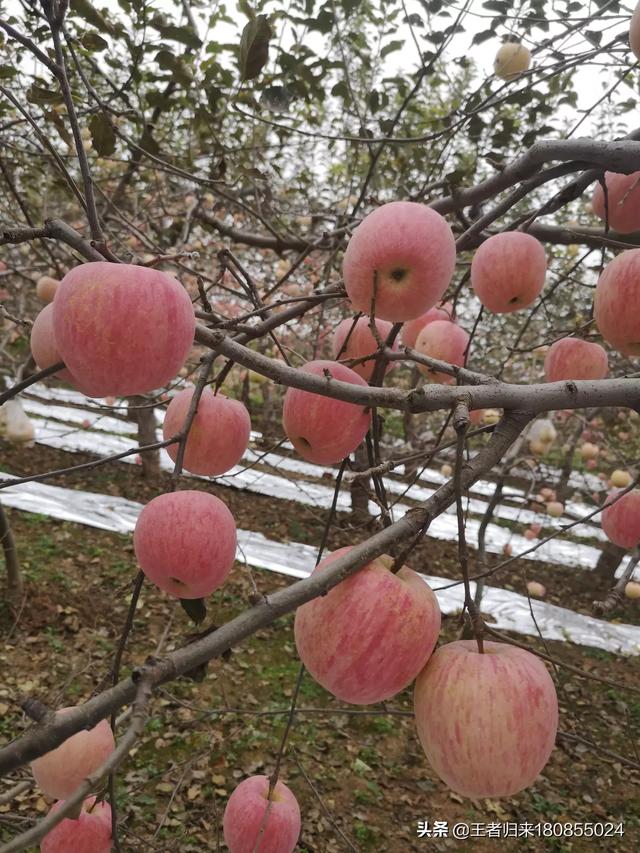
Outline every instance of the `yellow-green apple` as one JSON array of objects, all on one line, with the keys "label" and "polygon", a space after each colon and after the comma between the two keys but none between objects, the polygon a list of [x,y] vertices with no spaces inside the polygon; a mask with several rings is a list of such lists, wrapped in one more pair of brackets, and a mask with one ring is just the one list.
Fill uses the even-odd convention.
[{"label": "yellow-green apple", "polygon": [[483,242],[474,254],[471,265],[471,285],[484,307],[494,313],[510,313],[527,307],[532,304],[542,291],[546,274],[547,264],[545,251],[541,243],[531,235],[520,231],[509,231],[493,235]]},{"label": "yellow-green apple", "polygon": [[[32,326],[30,342],[31,353],[38,368],[43,369],[62,361],[55,339],[53,320],[53,304],[48,304],[39,312]],[[73,384],[77,384],[71,373],[67,369],[63,369],[54,374],[57,378]]]},{"label": "yellow-green apple", "polygon": [[627,356],[640,356],[640,311],[635,309],[640,293],[640,248],[621,252],[605,266],[600,276],[596,287],[594,301],[594,318],[602,336],[610,345]]},{"label": "yellow-green apple", "polygon": [[598,446],[590,442],[584,442],[580,448],[580,454],[583,459],[588,460],[592,460],[596,458],[599,454],[600,450]]},{"label": "yellow-green apple", "polygon": [[[446,362],[455,366],[464,367],[466,353],[470,339],[468,333],[454,322],[443,320],[436,320],[424,327],[418,335],[415,345],[415,350],[425,356]],[[442,384],[455,384],[456,377],[418,363],[418,368],[430,381]]]},{"label": "yellow-green apple", "polygon": [[557,436],[557,432],[551,420],[547,418],[540,418],[531,425],[527,433],[527,439],[530,451],[535,454],[540,455],[546,455],[550,449]]},{"label": "yellow-green apple", "polygon": [[494,73],[500,78],[507,81],[517,78],[521,74],[529,69],[531,61],[531,54],[528,48],[519,42],[513,41],[506,41],[498,50],[494,60]]},{"label": "yellow-green apple", "polygon": [[491,425],[495,424],[499,422],[501,418],[501,414],[500,410],[496,409],[485,409],[482,415],[481,420],[484,425]]},{"label": "yellow-green apple", "polygon": [[53,301],[56,291],[60,283],[59,280],[47,275],[46,275],[39,278],[36,284],[36,295],[40,302],[47,304]]},{"label": "yellow-green apple", "polygon": [[[378,342],[371,331],[369,317],[364,316],[357,319],[344,319],[336,328],[333,335],[332,345],[333,355],[336,360],[356,359],[375,353],[379,348]],[[376,362],[376,358],[372,358],[359,364],[354,365],[350,368],[368,382],[372,377]],[[381,340],[385,342],[392,328],[392,324],[383,320],[376,319],[375,324]],[[398,350],[397,338],[394,342],[393,349]],[[393,365],[387,362],[386,371]]]},{"label": "yellow-green apple", "polygon": [[[634,548],[640,544],[640,490],[634,489],[624,494],[604,509],[601,516],[601,526],[610,541],[622,548],[629,549]],[[607,503],[614,499],[619,493],[619,489],[613,489],[608,494]]]},{"label": "yellow-green apple", "polygon": [[[115,748],[114,738],[108,721],[103,719],[94,728],[78,732],[67,739],[58,747],[33,761],[31,767],[35,780],[44,793],[56,799],[63,799],[72,794],[85,778],[99,768]],[[72,709],[68,707],[57,711],[56,716],[63,715]]]},{"label": "yellow-green apple", "polygon": [[[96,804],[95,797],[90,797],[83,802],[78,819],[65,818],[43,837],[40,847],[41,853],[109,853],[112,849],[112,817],[110,805],[103,801]],[[49,814],[54,814],[63,807],[65,801],[59,801],[50,808]]]},{"label": "yellow-green apple", "polygon": [[546,512],[552,517],[561,517],[564,512],[564,506],[561,502],[555,501],[551,501],[546,504]]},{"label": "yellow-green apple", "polygon": [[92,262],[75,267],[62,279],[53,303],[55,339],[60,353],[67,367],[83,388],[90,389],[93,396],[144,394],[168,383],[178,373],[192,345],[195,327],[194,311],[188,294],[176,279],[160,271],[135,265]]},{"label": "yellow-green apple", "polygon": [[448,478],[452,475],[453,471],[452,466],[446,463],[445,463],[440,467],[440,472],[443,476]]},{"label": "yellow-green apple", "polygon": [[277,780],[270,801],[268,797],[269,789],[269,777],[262,775],[255,775],[243,780],[233,791],[227,803],[223,817],[223,834],[229,853],[292,853],[298,841],[301,828],[301,819],[300,810],[296,798],[286,784]]},{"label": "yellow-green apple", "polygon": [[[229,470],[240,461],[248,446],[251,426],[250,417],[246,407],[240,402],[215,393],[209,388],[205,388],[199,400],[197,412],[192,422],[186,444],[183,462],[185,470],[197,475],[217,476]],[[194,392],[191,388],[179,392],[172,399],[166,411],[163,426],[163,436],[166,440],[180,432],[184,427]],[[177,443],[166,447],[170,458],[175,462],[179,445]]]},{"label": "yellow-green apple", "polygon": [[430,309],[415,319],[405,323],[401,331],[401,339],[404,346],[411,348],[415,347],[416,340],[418,335],[423,328],[430,323],[437,320],[448,320],[453,321],[454,317],[452,303],[448,302],[439,307],[435,307]]},{"label": "yellow-green apple", "polygon": [[607,189],[607,199],[608,209],[605,208],[605,195],[602,185],[598,182],[595,186],[592,199],[593,212],[604,222],[608,221],[609,227],[622,233],[630,233],[640,230],[640,170],[628,175],[606,171],[604,177]]},{"label": "yellow-green apple", "polygon": [[610,483],[612,487],[621,488],[625,488],[632,483],[632,476],[627,470],[617,469],[612,472],[610,479]]},{"label": "yellow-green apple", "polygon": [[635,600],[640,599],[640,583],[633,581],[629,581],[625,586],[625,595],[627,598]]},{"label": "yellow-green apple", "polygon": [[396,322],[414,319],[439,302],[451,280],[455,269],[456,248],[452,230],[444,218],[434,210],[420,203],[397,201],[381,206],[368,215],[355,230],[348,244],[343,261],[343,275],[346,291],[355,311],[372,314],[372,301],[375,301],[375,316],[381,319]]},{"label": "yellow-green apple", "polygon": [[138,517],[133,538],[134,549],[140,568],[151,581],[170,595],[184,599],[192,599],[206,597],[223,584],[230,572],[235,558],[237,542],[236,527],[233,516],[225,504],[214,496],[202,491],[186,490],[159,495],[147,504]]},{"label": "yellow-green apple", "polygon": [[[394,558],[385,555],[375,559],[325,594],[297,608],[294,624],[295,642],[300,658],[314,679],[338,699],[354,704],[369,704],[389,699],[408,686],[426,663],[433,650],[440,630],[441,616],[436,597],[424,579],[404,565],[396,573],[390,572]],[[325,558],[314,571],[321,572],[339,557],[348,553],[352,549],[346,546]]]},{"label": "yellow-green apple", "polygon": [[[289,388],[285,395],[283,409],[283,428],[298,454],[309,461],[324,465],[339,462],[357,448],[364,438],[370,425],[371,415],[365,407],[295,388]],[[334,361],[319,360],[306,363],[300,371],[321,377],[328,374],[336,380],[366,387],[366,381],[351,369]]]},{"label": "yellow-green apple", "polygon": [[530,786],[547,763],[555,742],[558,722],[558,705],[554,684],[542,661],[529,652],[508,644],[484,642],[484,654],[479,653],[475,640],[461,640],[439,647],[417,679],[415,691],[415,717],[419,737],[427,758],[436,774],[450,789],[463,796],[474,798],[509,797]]},{"label": "yellow-green apple", "polygon": [[563,338],[550,346],[546,354],[544,365],[545,377],[548,382],[567,380],[598,380],[606,378],[608,371],[608,359],[607,354],[603,347],[596,343],[589,342],[576,338]]}]

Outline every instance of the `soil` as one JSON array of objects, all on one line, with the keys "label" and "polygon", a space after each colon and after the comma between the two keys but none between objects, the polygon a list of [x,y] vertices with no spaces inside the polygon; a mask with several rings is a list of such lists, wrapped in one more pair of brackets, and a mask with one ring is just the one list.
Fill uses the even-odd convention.
[{"label": "soil", "polygon": [[[542,851],[640,850],[640,666],[637,660],[567,643],[545,642],[544,647],[553,658],[584,671],[584,678],[560,666],[554,670],[561,708],[561,736],[546,768],[533,786],[512,799],[471,801],[450,792],[429,769],[414,731],[410,689],[386,705],[363,708],[342,705],[305,675],[281,775],[299,799],[303,820],[299,851],[409,851],[413,850]],[[298,670],[291,619],[288,615],[234,649],[228,659],[213,660],[200,684],[183,678],[156,693],[144,736],[118,774],[117,801],[123,851],[194,851],[223,849],[220,818],[228,795],[245,775],[272,772]],[[0,743],[6,743],[30,725],[19,704],[30,695],[54,707],[82,702],[105,685],[125,619],[136,569],[130,537],[8,509],[26,581],[25,597],[17,608],[0,600]],[[122,678],[147,657],[176,649],[204,627],[222,624],[247,607],[255,586],[264,594],[288,584],[285,578],[237,564],[228,583],[210,598],[205,626],[195,627],[177,603],[145,584],[123,661]],[[226,500],[239,525],[279,540],[319,544],[326,515],[309,507],[190,480],[190,488],[204,487]],[[490,578],[490,584],[524,592],[526,580],[539,580],[547,589],[547,601],[587,613],[609,590],[589,571],[530,561],[516,561]],[[119,495],[144,503],[168,488],[167,476],[147,483],[138,466],[116,464],[46,481],[52,484]],[[556,825],[546,832],[558,834],[561,824],[612,824],[611,833],[623,821],[625,834],[601,838],[554,837],[473,837],[463,842],[450,837],[454,823],[468,824],[475,833],[545,822]],[[6,803],[1,793],[30,776],[27,768],[4,780],[0,793],[0,840],[6,841],[47,811],[50,804],[33,785]],[[91,457],[40,447],[21,449],[2,444],[3,470],[22,476],[75,464]],[[431,574],[458,577],[456,544],[429,539],[414,550],[408,564]],[[329,538],[330,549],[366,539],[372,528],[352,525],[350,515],[339,514]],[[640,602],[627,601],[606,618],[640,625]],[[419,822],[447,821],[449,837],[418,837]],[[441,642],[455,639],[461,629],[457,617],[444,618]],[[516,641],[543,650],[540,640],[514,635]],[[471,552],[471,571],[476,572],[476,555]]]}]

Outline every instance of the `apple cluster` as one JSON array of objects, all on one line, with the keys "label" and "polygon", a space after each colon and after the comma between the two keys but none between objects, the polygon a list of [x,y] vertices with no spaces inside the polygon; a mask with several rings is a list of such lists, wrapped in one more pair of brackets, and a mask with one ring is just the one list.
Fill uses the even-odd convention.
[{"label": "apple cluster", "polygon": [[[313,678],[339,700],[355,704],[369,704],[390,699],[415,681],[415,719],[420,740],[433,771],[454,791],[468,797],[506,797],[530,786],[547,762],[555,742],[558,718],[557,698],[554,683],[541,661],[527,651],[505,644],[485,643],[481,654],[475,641],[462,641],[445,644],[434,653],[442,619],[437,599],[427,583],[406,565],[396,569],[393,558],[383,554],[323,595],[297,608],[293,630],[298,654]],[[346,547],[333,553],[315,567],[318,573],[352,548]]]},{"label": "apple cluster", "polygon": [[[65,798],[69,797],[87,777],[99,769],[115,748],[114,738],[108,722],[102,719],[93,729],[78,732],[66,740],[58,747],[32,762],[31,768],[36,782],[44,793],[58,801],[50,809],[54,814],[63,806]],[[63,819],[42,840],[41,853],[110,853],[112,839],[110,806],[91,797],[85,800],[78,816]],[[72,708],[62,708],[56,715],[65,715]]]}]

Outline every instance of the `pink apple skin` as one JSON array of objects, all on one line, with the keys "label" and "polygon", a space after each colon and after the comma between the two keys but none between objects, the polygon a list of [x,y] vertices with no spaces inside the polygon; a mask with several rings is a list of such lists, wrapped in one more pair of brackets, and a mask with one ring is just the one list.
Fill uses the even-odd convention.
[{"label": "pink apple skin", "polygon": [[160,271],[134,265],[93,262],[74,267],[63,279],[53,301],[55,338],[60,353],[67,367],[83,387],[90,389],[93,396],[142,394],[164,386],[175,377],[184,362],[193,342],[195,323],[194,311],[188,294],[176,279]]},{"label": "pink apple skin", "polygon": [[[216,476],[226,472],[239,462],[248,447],[251,425],[249,413],[242,403],[213,392],[210,388],[205,388],[199,401],[196,415],[192,423],[187,440],[183,462],[185,470],[198,475]],[[163,426],[163,436],[165,440],[179,433],[184,427],[193,395],[193,389],[185,389],[173,397],[166,411]],[[179,444],[172,444],[165,449],[175,463]]]},{"label": "pink apple skin", "polygon": [[510,313],[527,307],[533,303],[543,289],[547,266],[545,251],[541,243],[531,235],[518,231],[508,231],[491,236],[475,251],[471,266],[471,283],[473,289],[485,308],[494,313]]},{"label": "pink apple skin", "polygon": [[[91,730],[77,732],[55,749],[32,762],[31,767],[36,782],[45,794],[56,799],[64,799],[74,792],[87,776],[97,770],[113,751],[115,747],[114,739],[108,720],[102,720]],[[72,708],[62,708],[56,714],[63,715]]]},{"label": "pink apple skin", "polygon": [[401,331],[401,339],[404,346],[411,348],[415,347],[416,340],[419,334],[425,326],[434,321],[441,320],[453,321],[453,307],[452,303],[448,302],[440,307],[435,307],[430,309],[415,319],[405,323]]},{"label": "pink apple skin", "polygon": [[[356,321],[352,318],[345,319],[335,329],[332,343],[333,355],[336,360],[341,360],[360,358],[378,351],[378,344],[369,327],[370,317],[361,317]],[[350,368],[368,382],[370,381],[375,368],[376,360],[373,358]],[[392,327],[392,323],[376,319],[376,327],[382,341],[386,341]],[[397,337],[392,348],[398,350]],[[389,371],[393,365],[388,363],[385,372]]]},{"label": "pink apple skin", "polygon": [[[621,233],[632,233],[640,229],[640,170],[628,175],[610,172],[605,172],[605,180],[608,196],[608,222],[610,228]],[[594,188],[592,203],[594,213],[604,222],[606,221],[605,202],[604,192],[601,184],[597,183]]]},{"label": "pink apple skin", "polygon": [[434,210],[419,203],[396,201],[381,206],[368,215],[355,230],[348,244],[343,261],[343,276],[346,290],[355,311],[371,314],[374,285],[376,281],[375,317],[393,322],[411,320],[433,307],[440,300],[451,280],[455,269],[456,252],[454,236],[446,220]]},{"label": "pink apple skin", "polygon": [[[95,796],[84,801],[81,813],[77,821],[66,817],[48,833],[42,840],[40,847],[41,853],[110,853],[112,846],[111,806],[105,802],[101,802],[94,806]],[[52,806],[49,813],[56,813],[64,804],[61,800]]]},{"label": "pink apple skin", "polygon": [[575,338],[565,338],[556,342],[550,346],[545,357],[544,367],[546,380],[550,382],[566,380],[598,380],[606,378],[608,371],[608,359],[607,354],[603,347],[598,344],[585,341]]},{"label": "pink apple skin", "polygon": [[[436,597],[430,588],[415,572],[404,565],[395,575],[389,569],[394,559],[384,556],[373,561],[320,597],[297,608],[294,625],[295,641],[299,656],[314,679],[337,698],[353,704],[364,705],[389,699],[408,686],[418,674],[432,653],[440,630],[441,616]],[[314,571],[319,571],[352,549],[347,547],[338,550],[322,561]]]},{"label": "pink apple skin", "polygon": [[269,803],[268,799],[269,781],[268,776],[256,775],[246,779],[237,786],[229,798],[223,817],[223,830],[224,838],[230,853],[292,853],[296,846],[301,831],[301,817],[298,802],[289,788],[281,781],[277,782],[272,795],[271,806],[266,821],[264,817]]},{"label": "pink apple skin", "polygon": [[630,22],[629,41],[630,47],[637,60],[640,60],[640,1],[636,6]]},{"label": "pink apple skin", "polygon": [[145,506],[138,519],[133,536],[134,549],[140,568],[153,583],[173,597],[191,599],[206,597],[222,585],[231,571],[235,558],[237,542],[235,521],[227,506],[214,496],[202,491],[186,490],[158,496]]},{"label": "pink apple skin", "polygon": [[596,287],[594,301],[594,317],[600,334],[615,349],[628,356],[640,356],[640,249],[634,249],[621,253],[606,265],[601,274]]},{"label": "pink apple skin", "polygon": [[[32,327],[30,343],[32,354],[38,368],[43,369],[52,365],[62,360],[55,341],[53,322],[53,304],[48,304],[40,311],[35,320]],[[57,378],[73,384],[75,380],[67,369],[63,369],[54,374]]]},{"label": "pink apple skin", "polygon": [[[634,489],[621,497],[612,505],[604,509],[601,515],[601,526],[610,541],[622,548],[629,549],[635,548],[640,542],[640,490]],[[611,500],[619,493],[620,489],[613,489],[608,495],[607,501]]]},{"label": "pink apple skin", "polygon": [[[419,333],[415,346],[415,350],[423,355],[461,367],[465,365],[465,354],[470,341],[468,333],[454,322],[443,320],[438,320],[430,323]],[[418,364],[419,369],[430,381],[441,384],[455,384],[455,377],[442,372],[433,370],[423,365]]]},{"label": "pink apple skin", "polygon": [[475,640],[463,640],[440,646],[417,679],[414,699],[417,730],[426,756],[434,771],[447,786],[460,795],[473,798],[506,797],[515,794],[531,785],[547,763],[555,742],[558,723],[558,705],[554,684],[543,663],[531,653],[507,644],[484,642],[485,654],[479,655]]},{"label": "pink apple skin", "polygon": [[[285,394],[283,409],[283,428],[298,454],[308,461],[324,465],[338,462],[355,450],[366,436],[370,423],[370,413],[365,411],[365,407],[290,387]],[[304,372],[323,377],[325,369],[336,380],[367,387],[366,381],[351,369],[336,362],[320,360],[309,362],[300,369]]]}]

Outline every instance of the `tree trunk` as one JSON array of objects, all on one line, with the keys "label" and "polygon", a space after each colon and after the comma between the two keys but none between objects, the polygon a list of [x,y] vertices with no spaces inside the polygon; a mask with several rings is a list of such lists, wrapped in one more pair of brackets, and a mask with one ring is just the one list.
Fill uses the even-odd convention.
[{"label": "tree trunk", "polygon": [[[370,519],[369,506],[371,487],[371,481],[369,477],[356,479],[352,481],[350,489],[351,505],[352,514],[355,522],[360,523],[366,522]],[[366,445],[364,442],[355,450],[355,467],[356,471],[366,471],[369,467],[369,460]]]},{"label": "tree trunk", "polygon": [[[139,446],[144,446],[155,443],[158,439],[156,429],[155,408],[149,405],[147,398],[140,396],[130,397],[130,413],[138,428],[137,436]],[[160,473],[160,450],[141,452],[142,468],[144,478],[152,480],[158,477]]]},{"label": "tree trunk", "polygon": [[2,505],[0,503],[0,534],[5,561],[7,576],[7,596],[9,601],[13,603],[17,602],[21,597],[23,590],[23,580],[16,547],[12,531]]},{"label": "tree trunk", "polygon": [[603,548],[595,568],[595,573],[601,579],[603,587],[608,587],[612,585],[615,579],[615,573],[627,551],[611,542],[607,541]]}]

